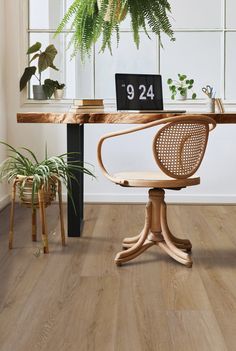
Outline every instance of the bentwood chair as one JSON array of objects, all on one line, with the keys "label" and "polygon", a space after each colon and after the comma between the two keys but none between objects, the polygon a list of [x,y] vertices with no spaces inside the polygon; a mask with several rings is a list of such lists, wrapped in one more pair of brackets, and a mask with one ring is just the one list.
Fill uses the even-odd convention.
[{"label": "bentwood chair", "polygon": [[[206,116],[192,115],[182,115],[182,116],[166,118],[136,127],[129,130],[107,134],[100,139],[98,146],[98,161],[104,175],[111,181],[123,187],[143,187],[150,188],[149,193],[149,200],[146,206],[146,215],[144,227],[140,234],[134,237],[123,239],[123,250],[116,255],[115,260],[116,264],[120,265],[137,257],[151,246],[156,245],[163,249],[172,258],[188,267],[192,267],[192,260],[190,254],[192,247],[190,240],[175,237],[171,232],[167,223],[167,210],[165,200],[165,189],[179,190],[191,186],[200,184],[200,178],[194,175],[200,166],[207,146],[209,131],[214,129],[216,125],[215,121],[211,118]],[[123,172],[110,175],[104,165],[102,158],[102,147],[105,140],[123,135],[132,133],[160,125],[164,125],[157,132],[153,141],[153,156],[160,169],[154,172],[141,171],[139,172]]]}]

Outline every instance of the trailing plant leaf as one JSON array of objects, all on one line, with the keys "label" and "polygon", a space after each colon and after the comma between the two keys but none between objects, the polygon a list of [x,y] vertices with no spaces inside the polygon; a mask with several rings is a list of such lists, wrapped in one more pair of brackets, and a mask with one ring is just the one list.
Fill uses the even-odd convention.
[{"label": "trailing plant leaf", "polygon": [[119,44],[119,32],[120,22],[130,13],[135,45],[139,48],[140,38],[140,30],[143,30],[150,39],[150,37],[146,27],[150,27],[151,31],[160,37],[162,32],[166,34],[173,40],[173,33],[169,19],[169,14],[171,11],[170,3],[166,0],[83,0],[74,0],[57,29],[56,35],[62,32],[62,31],[71,20],[72,23],[71,28],[74,32],[69,45],[73,45],[74,49],[74,55],[79,51],[83,60],[85,55],[89,55],[94,44],[101,37],[102,40],[101,51],[104,51],[107,47],[111,51],[111,42],[114,31],[116,33],[117,45]]},{"label": "trailing plant leaf", "polygon": [[33,75],[35,75],[37,68],[34,66],[30,67],[26,67],[24,72],[20,80],[20,91],[22,91],[26,86],[28,82],[31,79]]}]

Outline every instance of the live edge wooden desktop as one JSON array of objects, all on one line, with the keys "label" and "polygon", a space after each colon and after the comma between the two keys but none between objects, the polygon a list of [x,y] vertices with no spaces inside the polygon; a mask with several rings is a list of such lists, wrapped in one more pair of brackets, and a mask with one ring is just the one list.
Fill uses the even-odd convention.
[{"label": "live edge wooden desktop", "polygon": [[[141,124],[150,122],[167,117],[180,115],[176,113],[123,113],[119,112],[89,113],[84,114],[72,113],[53,113],[17,113],[17,123],[42,123],[65,124],[67,125],[67,152],[80,152],[79,158],[82,163],[84,160],[84,124],[91,123],[122,124]],[[83,174],[75,174],[79,182],[72,182],[72,192],[76,208],[76,215],[70,198],[68,198],[68,207],[67,211],[68,219],[68,237],[79,237],[82,231],[84,214],[84,179]],[[210,116],[215,119],[218,124],[236,124],[236,112],[234,113],[200,113],[202,114]]]}]

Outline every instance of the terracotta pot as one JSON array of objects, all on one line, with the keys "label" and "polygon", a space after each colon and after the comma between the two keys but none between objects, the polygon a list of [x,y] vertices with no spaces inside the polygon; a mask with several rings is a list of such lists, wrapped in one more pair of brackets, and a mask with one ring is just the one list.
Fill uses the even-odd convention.
[{"label": "terracotta pot", "polygon": [[[126,7],[122,9],[122,5],[121,1],[118,1],[118,6],[116,16],[119,22],[123,21],[125,18],[128,12]],[[105,16],[105,21],[109,22],[110,20],[110,11],[113,1],[114,0],[109,0],[109,3],[106,15]],[[97,0],[98,7],[99,9],[101,8],[102,0]]]},{"label": "terracotta pot", "polygon": [[[17,179],[21,181],[18,184],[18,193],[21,203],[27,207],[39,207],[39,204],[38,193],[36,193],[35,192],[33,201],[32,203],[32,199],[33,177],[29,177],[18,175]],[[45,207],[50,206],[51,202],[55,200],[57,187],[55,182],[53,180],[49,180],[48,184],[44,186],[44,199]],[[24,187],[22,187],[22,185],[23,181],[24,183]]]}]

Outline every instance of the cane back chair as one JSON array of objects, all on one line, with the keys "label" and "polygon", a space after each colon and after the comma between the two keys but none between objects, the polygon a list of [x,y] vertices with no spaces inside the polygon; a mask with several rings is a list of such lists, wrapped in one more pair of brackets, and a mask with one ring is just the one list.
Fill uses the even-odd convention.
[{"label": "cane back chair", "polygon": [[[167,210],[165,200],[165,189],[179,190],[191,186],[200,184],[200,178],[194,175],[200,166],[205,153],[208,140],[209,132],[215,128],[216,124],[214,120],[208,116],[192,115],[183,115],[179,116],[166,118],[139,126],[125,131],[111,133],[104,136],[100,139],[98,146],[98,162],[104,175],[111,181],[123,187],[144,187],[151,188],[149,191],[149,200],[146,206],[146,214],[144,227],[140,234],[134,237],[123,239],[123,250],[116,255],[115,260],[116,264],[120,265],[137,257],[151,246],[156,245],[162,248],[172,258],[188,267],[192,267],[192,259],[190,253],[193,246],[189,240],[175,237],[171,232],[167,223]],[[153,141],[153,152],[154,158],[160,170],[154,172],[124,172],[113,174],[109,174],[104,165],[102,158],[102,147],[105,140],[123,135],[132,133],[160,125],[164,125],[156,134]]]}]

